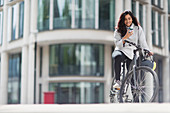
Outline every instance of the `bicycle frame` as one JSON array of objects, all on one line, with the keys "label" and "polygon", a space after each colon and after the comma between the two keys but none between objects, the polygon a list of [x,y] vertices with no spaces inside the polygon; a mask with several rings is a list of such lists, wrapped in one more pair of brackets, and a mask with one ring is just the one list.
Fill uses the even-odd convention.
[{"label": "bicycle frame", "polygon": [[133,69],[132,67],[133,71],[134,84],[135,88],[137,86],[136,83],[135,79],[136,81],[136,75],[135,71],[136,73],[137,61],[137,54],[136,56],[137,51],[140,51],[142,49],[137,49],[135,50],[134,51],[134,56],[132,61],[133,63]]},{"label": "bicycle frame", "polygon": [[[158,91],[159,86],[158,79],[156,74],[151,68],[144,66],[142,66],[141,61],[146,58],[147,58],[150,52],[148,50],[144,49],[143,49],[138,45],[132,42],[130,42],[126,41],[130,44],[136,47],[136,48],[134,51],[133,50],[134,54],[131,64],[130,64],[128,69],[126,73],[125,69],[125,65],[126,61],[127,60],[123,61],[123,69],[121,74],[122,76],[121,82],[122,80],[122,85],[119,93],[119,89],[118,92],[114,91],[113,92],[113,96],[110,96],[114,98],[121,99],[118,101],[123,102],[152,102],[155,98]],[[153,88],[154,91],[148,92],[147,91],[151,89],[147,89],[148,85],[151,83],[147,84],[144,83],[148,81],[144,78],[149,76],[144,75],[143,77],[143,74],[147,74],[147,72],[150,76],[149,77],[153,77],[153,82],[152,80],[151,88]],[[152,87],[152,83],[155,86],[153,87]],[[149,95],[145,95],[148,93],[149,93]],[[138,51],[139,53],[139,58],[138,55]],[[147,88],[146,92],[145,89],[146,88]],[[142,53],[142,58],[141,56]],[[146,84],[147,86],[145,87]],[[120,92],[120,96],[119,94]],[[134,97],[131,97],[132,96]]]}]

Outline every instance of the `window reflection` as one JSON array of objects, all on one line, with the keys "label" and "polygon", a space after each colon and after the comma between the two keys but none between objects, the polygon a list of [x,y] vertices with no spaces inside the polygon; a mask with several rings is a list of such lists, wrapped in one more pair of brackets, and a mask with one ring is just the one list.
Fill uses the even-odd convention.
[{"label": "window reflection", "polygon": [[156,42],[156,38],[155,40],[156,36],[156,27],[155,22],[156,24],[155,19],[155,12],[156,11],[152,10],[152,42],[155,46]]},{"label": "window reflection", "polygon": [[161,32],[162,32],[161,29],[161,15],[162,14],[158,13],[158,38],[159,42],[158,40],[158,46],[161,47],[162,46],[161,42],[162,43],[161,37],[162,39]]},{"label": "window reflection", "polygon": [[21,54],[16,54],[14,55],[10,55],[9,58],[9,68],[8,83],[8,104],[19,104],[20,102],[20,98],[21,82]]},{"label": "window reflection", "polygon": [[99,29],[109,30],[113,30],[115,26],[115,0],[99,0]]},{"label": "window reflection", "polygon": [[48,30],[49,28],[49,18],[50,4],[50,0],[39,0],[38,5],[38,13],[39,11],[38,16],[38,27],[39,31]]},{"label": "window reflection", "polygon": [[0,0],[0,6],[2,6],[4,2],[4,0]]},{"label": "window reflection", "polygon": [[72,5],[71,7],[72,3],[72,0],[54,0],[54,18],[53,22],[54,26],[53,24],[54,29],[59,28],[71,28],[71,11]]},{"label": "window reflection", "polygon": [[20,4],[20,8],[19,12],[20,10],[19,15],[19,36],[20,38],[23,37],[23,33],[24,23],[24,2],[21,2]]},{"label": "window reflection", "polygon": [[17,5],[14,5],[12,8],[12,27],[11,40],[15,40],[16,38],[16,30],[17,16]]},{"label": "window reflection", "polygon": [[[53,9],[50,13],[53,13],[53,23],[53,29],[68,29],[72,28],[95,29],[95,28],[109,30],[113,30],[115,25],[115,0],[73,0],[53,0]],[[50,5],[49,5],[51,1],[49,0],[39,0],[38,7],[39,5],[38,12],[38,27],[40,31],[49,29],[49,14]],[[100,6],[98,7],[95,6]],[[97,11],[97,15],[96,13]],[[97,24],[96,22],[97,20]]]},{"label": "window reflection", "polygon": [[95,28],[95,0],[75,0],[75,28]]},{"label": "window reflection", "polygon": [[132,0],[132,12],[135,17],[136,15],[136,1],[134,0]]},{"label": "window reflection", "polygon": [[139,4],[139,21],[141,26],[143,27],[143,5],[141,4]]},{"label": "window reflection", "polygon": [[170,15],[170,0],[168,0],[168,12]]},{"label": "window reflection", "polygon": [[3,12],[0,12],[0,44],[2,44],[3,38]]},{"label": "window reflection", "polygon": [[102,83],[95,83],[85,82],[82,82],[78,83],[50,83],[49,86],[49,90],[55,92],[55,103],[60,104],[74,104],[95,103],[104,103],[104,84]]},{"label": "window reflection", "polygon": [[168,29],[169,31],[168,30],[169,42],[169,52],[170,50],[170,17],[168,20]]},{"label": "window reflection", "polygon": [[104,47],[103,45],[95,44],[63,44],[59,45],[51,45],[50,48],[50,64],[49,68],[50,72],[50,76],[55,76],[69,75],[73,75],[92,76],[103,76],[104,74]]}]

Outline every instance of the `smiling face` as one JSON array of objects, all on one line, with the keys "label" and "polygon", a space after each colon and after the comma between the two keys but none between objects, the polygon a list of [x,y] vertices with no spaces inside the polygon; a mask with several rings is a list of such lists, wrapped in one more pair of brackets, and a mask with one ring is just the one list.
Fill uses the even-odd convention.
[{"label": "smiling face", "polygon": [[128,13],[125,17],[125,21],[124,22],[127,27],[130,27],[132,23],[132,18]]}]

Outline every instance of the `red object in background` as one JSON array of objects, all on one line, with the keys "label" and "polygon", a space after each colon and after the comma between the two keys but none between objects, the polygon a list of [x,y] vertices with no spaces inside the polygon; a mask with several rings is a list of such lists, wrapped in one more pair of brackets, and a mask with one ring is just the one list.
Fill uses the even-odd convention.
[{"label": "red object in background", "polygon": [[44,92],[44,104],[54,104],[54,100],[55,92]]}]

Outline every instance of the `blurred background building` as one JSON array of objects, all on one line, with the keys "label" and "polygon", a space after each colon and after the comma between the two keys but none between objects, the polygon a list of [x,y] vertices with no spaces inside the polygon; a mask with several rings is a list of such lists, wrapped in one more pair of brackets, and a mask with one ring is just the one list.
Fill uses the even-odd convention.
[{"label": "blurred background building", "polygon": [[125,10],[132,10],[133,14],[136,16],[144,30],[148,44],[151,49],[154,53],[154,58],[157,63],[157,67],[156,71],[159,77],[160,86],[159,87],[159,93],[156,99],[156,102],[170,102],[170,75],[169,68],[170,34],[170,0],[0,0],[0,71],[0,104],[38,104],[44,103],[44,93],[51,91],[55,92],[54,102],[60,104],[64,104],[103,103],[109,103],[109,93],[111,82],[113,75],[113,66],[111,54],[114,49],[113,37],[114,33],[114,29],[118,21],[120,14]]}]

